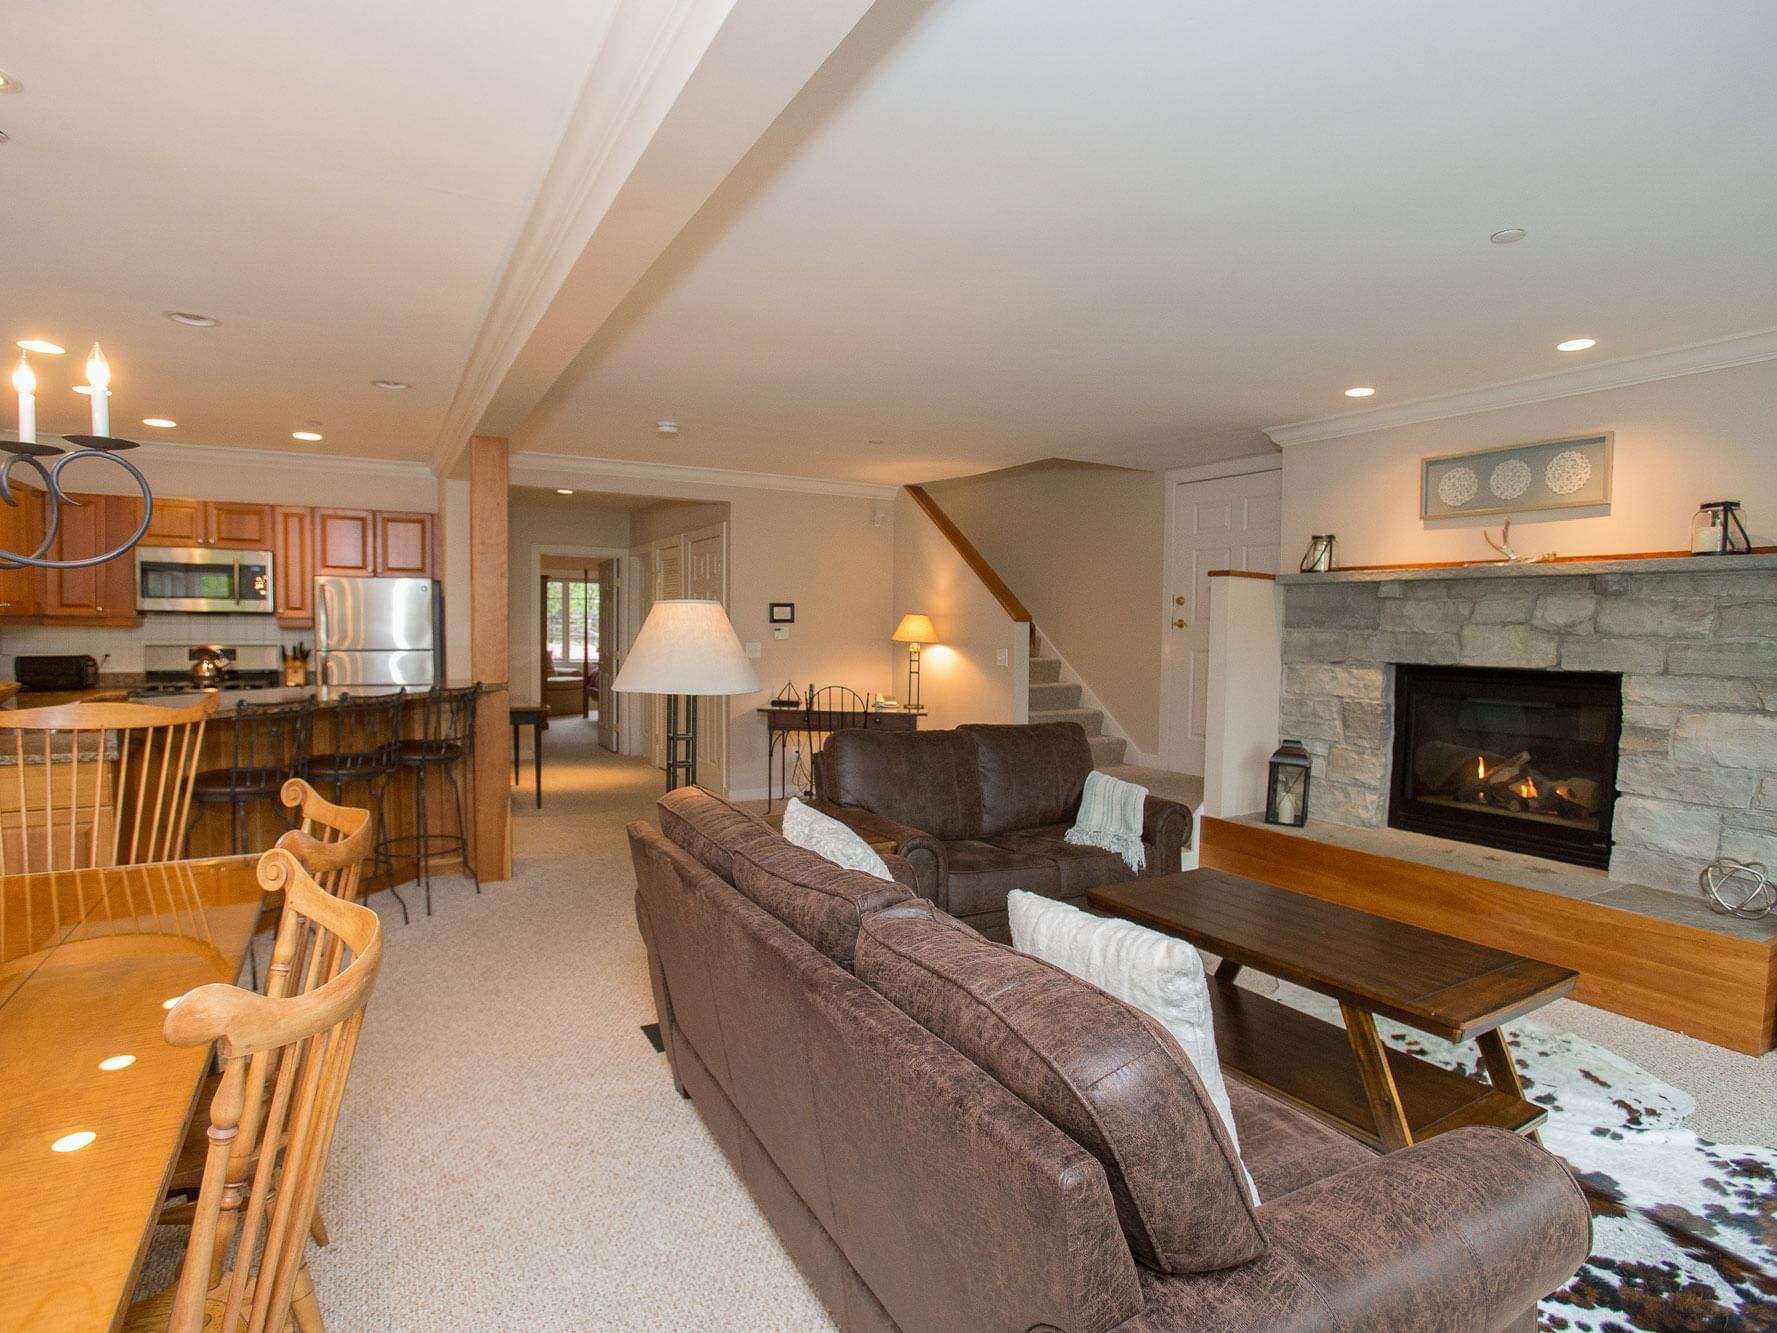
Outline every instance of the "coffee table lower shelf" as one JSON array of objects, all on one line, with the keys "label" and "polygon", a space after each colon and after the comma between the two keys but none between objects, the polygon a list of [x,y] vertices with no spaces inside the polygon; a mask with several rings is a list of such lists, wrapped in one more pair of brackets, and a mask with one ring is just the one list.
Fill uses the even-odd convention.
[{"label": "coffee table lower shelf", "polygon": [[[1379,1151],[1384,1148],[1347,1033],[1341,1028],[1227,981],[1210,980],[1209,987],[1215,1018],[1217,1053],[1225,1070]],[[1414,1142],[1466,1126],[1491,1126],[1517,1133],[1532,1133],[1546,1118],[1546,1109],[1400,1051],[1389,1048],[1386,1054]]]}]

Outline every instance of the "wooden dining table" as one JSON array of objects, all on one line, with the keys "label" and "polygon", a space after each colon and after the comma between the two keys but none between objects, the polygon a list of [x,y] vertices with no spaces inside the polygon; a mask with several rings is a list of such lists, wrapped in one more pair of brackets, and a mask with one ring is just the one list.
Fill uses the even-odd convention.
[{"label": "wooden dining table", "polygon": [[168,1003],[203,983],[236,980],[263,901],[253,855],[182,862],[0,877],[0,1238],[0,1329],[63,1331],[116,1328],[127,1309],[169,1176],[212,1057],[208,1048],[174,1048],[161,1037]]}]

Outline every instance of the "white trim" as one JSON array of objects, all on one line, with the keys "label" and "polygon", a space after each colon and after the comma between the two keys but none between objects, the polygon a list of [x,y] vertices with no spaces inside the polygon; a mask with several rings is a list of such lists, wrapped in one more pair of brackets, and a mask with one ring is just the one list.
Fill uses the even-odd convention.
[{"label": "white trim", "polygon": [[865,498],[891,502],[900,494],[900,486],[810,477],[713,468],[691,465],[589,457],[525,451],[511,454],[508,469],[516,485],[546,485],[558,478],[592,481],[618,479],[704,487],[757,489]]},{"label": "white trim", "polygon": [[1460,392],[1423,397],[1395,404],[1267,428],[1265,433],[1281,448],[1401,426],[1534,403],[1777,359],[1777,327],[1677,347],[1653,353],[1507,381]]},{"label": "white trim", "polygon": [[436,482],[436,476],[425,463],[344,455],[329,455],[271,449],[253,449],[236,446],[162,442],[145,442],[130,456],[138,465],[157,462],[198,464],[208,466],[280,467],[329,474],[369,475],[395,477]]},{"label": "white trim", "polygon": [[1281,452],[1205,464],[1167,469],[1162,476],[1167,487],[1179,484],[1209,480],[1217,480],[1272,471],[1280,471],[1282,466]]}]

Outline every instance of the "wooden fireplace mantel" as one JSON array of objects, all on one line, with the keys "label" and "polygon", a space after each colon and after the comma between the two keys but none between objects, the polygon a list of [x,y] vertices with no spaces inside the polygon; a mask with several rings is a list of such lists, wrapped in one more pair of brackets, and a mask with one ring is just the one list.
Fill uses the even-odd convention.
[{"label": "wooden fireplace mantel", "polygon": [[1581,973],[1573,999],[1756,1057],[1773,1048],[1777,1014],[1777,934],[1715,930],[1343,846],[1259,824],[1210,817],[1201,820],[1201,864],[1473,942],[1524,955]]}]

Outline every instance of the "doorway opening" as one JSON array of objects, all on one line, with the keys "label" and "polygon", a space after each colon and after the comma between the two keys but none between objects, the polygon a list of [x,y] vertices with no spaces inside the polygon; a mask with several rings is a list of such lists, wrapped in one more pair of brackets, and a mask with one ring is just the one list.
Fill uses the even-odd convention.
[{"label": "doorway opening", "polygon": [[551,717],[576,716],[596,722],[598,716],[600,683],[601,580],[599,566],[612,563],[608,560],[567,569],[556,565],[558,558],[547,558],[541,580],[540,698]]}]

